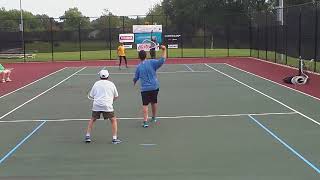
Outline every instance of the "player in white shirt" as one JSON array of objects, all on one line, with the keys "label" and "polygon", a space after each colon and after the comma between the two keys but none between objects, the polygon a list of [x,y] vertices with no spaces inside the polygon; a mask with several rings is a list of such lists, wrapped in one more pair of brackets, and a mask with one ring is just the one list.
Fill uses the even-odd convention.
[{"label": "player in white shirt", "polygon": [[87,143],[91,142],[91,132],[94,122],[98,119],[99,119],[101,114],[103,115],[104,119],[108,119],[111,121],[112,127],[112,142],[113,144],[117,144],[121,143],[121,141],[117,136],[117,119],[114,113],[113,103],[118,97],[118,92],[116,87],[113,82],[112,82],[108,80],[109,76],[109,74],[108,70],[101,70],[99,74],[100,78],[100,80],[95,83],[92,88],[89,95],[90,99],[93,99],[92,113],[92,117],[89,122],[88,125],[85,140]]}]

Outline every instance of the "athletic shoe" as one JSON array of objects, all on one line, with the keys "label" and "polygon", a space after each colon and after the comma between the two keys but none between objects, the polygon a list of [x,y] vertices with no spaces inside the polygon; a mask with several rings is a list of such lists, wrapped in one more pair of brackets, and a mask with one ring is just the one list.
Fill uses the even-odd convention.
[{"label": "athletic shoe", "polygon": [[150,122],[152,122],[156,123],[157,121],[156,117],[152,117],[150,120]]},{"label": "athletic shoe", "polygon": [[148,122],[146,121],[144,121],[142,125],[143,128],[145,128],[149,127]]},{"label": "athletic shoe", "polygon": [[11,82],[12,80],[9,78],[6,79],[7,82]]},{"label": "athletic shoe", "polygon": [[4,79],[2,79],[2,83],[5,83],[7,81]]},{"label": "athletic shoe", "polygon": [[86,136],[85,138],[85,142],[88,143],[92,142],[91,141],[91,140],[90,136]]},{"label": "athletic shoe", "polygon": [[113,139],[112,142],[112,144],[118,144],[122,142],[120,139]]}]

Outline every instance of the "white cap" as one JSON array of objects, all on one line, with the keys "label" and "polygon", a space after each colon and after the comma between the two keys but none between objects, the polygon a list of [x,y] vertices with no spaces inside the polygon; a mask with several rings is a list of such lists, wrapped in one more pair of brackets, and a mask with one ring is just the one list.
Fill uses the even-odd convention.
[{"label": "white cap", "polygon": [[100,78],[105,78],[109,77],[109,73],[108,70],[101,70],[99,73]]}]

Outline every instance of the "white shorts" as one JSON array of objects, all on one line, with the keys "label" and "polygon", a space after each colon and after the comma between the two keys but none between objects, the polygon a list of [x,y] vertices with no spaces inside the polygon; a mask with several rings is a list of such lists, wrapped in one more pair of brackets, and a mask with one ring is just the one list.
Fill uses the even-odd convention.
[{"label": "white shorts", "polygon": [[11,72],[12,69],[5,69],[1,71],[0,72],[1,73],[7,73]]}]

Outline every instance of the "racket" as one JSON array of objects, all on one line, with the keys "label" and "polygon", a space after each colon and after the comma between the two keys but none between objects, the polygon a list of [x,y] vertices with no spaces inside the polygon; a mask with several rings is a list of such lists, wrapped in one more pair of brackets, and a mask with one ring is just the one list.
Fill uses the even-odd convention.
[{"label": "racket", "polygon": [[141,44],[143,44],[147,46],[149,50],[155,48],[153,49],[157,49],[159,46],[160,45],[148,39],[144,39],[146,40],[143,40]]}]

